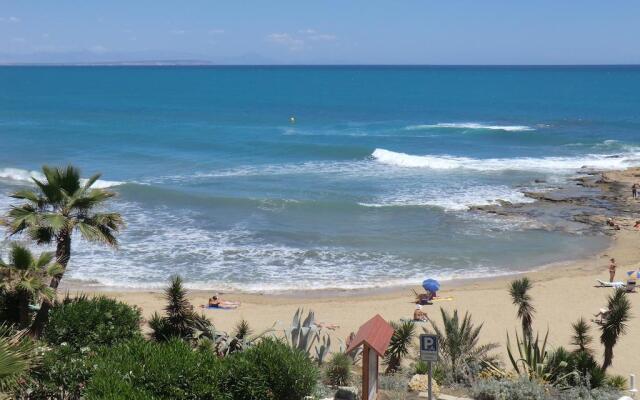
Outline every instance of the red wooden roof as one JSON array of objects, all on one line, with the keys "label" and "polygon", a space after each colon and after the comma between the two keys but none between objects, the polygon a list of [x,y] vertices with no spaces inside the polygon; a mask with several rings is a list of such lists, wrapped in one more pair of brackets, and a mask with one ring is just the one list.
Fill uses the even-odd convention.
[{"label": "red wooden roof", "polygon": [[371,347],[379,356],[383,356],[388,346],[394,331],[393,327],[389,324],[378,314],[361,326],[358,331],[355,337],[351,342],[346,352],[350,352],[364,343]]}]

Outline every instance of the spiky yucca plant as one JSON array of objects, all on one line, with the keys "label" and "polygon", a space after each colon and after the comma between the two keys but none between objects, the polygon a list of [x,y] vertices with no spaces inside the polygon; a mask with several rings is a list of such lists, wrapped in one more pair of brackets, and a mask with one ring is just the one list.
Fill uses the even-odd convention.
[{"label": "spiky yucca plant", "polygon": [[187,340],[193,339],[196,322],[198,318],[187,298],[187,293],[180,276],[173,276],[168,287],[165,290],[164,297],[167,303],[165,307],[165,315],[161,316],[155,312],[149,322],[152,331],[152,337],[158,341],[165,341],[175,337]]},{"label": "spiky yucca plant", "polygon": [[630,312],[631,304],[624,289],[617,289],[613,295],[609,295],[607,309],[610,311],[608,315],[600,326],[601,333],[600,340],[604,347],[604,351],[602,367],[605,371],[613,363],[613,349],[620,337],[626,333],[627,327],[627,323],[631,316]]},{"label": "spiky yucca plant", "polygon": [[[445,369],[446,372],[454,382],[461,382],[465,376],[469,375],[470,366],[473,362],[482,363],[486,362],[495,363],[497,358],[490,353],[500,346],[496,343],[479,344],[479,339],[483,324],[474,327],[470,314],[466,311],[462,319],[459,317],[458,310],[454,310],[451,315],[441,307],[442,329],[432,319],[431,324],[433,329],[438,338],[441,358],[441,364]],[[424,329],[425,333],[429,333],[427,329]]]},{"label": "spiky yucca plant", "polygon": [[512,281],[510,285],[509,291],[513,304],[517,306],[517,317],[521,320],[523,335],[527,336],[530,340],[532,336],[532,330],[533,318],[536,310],[532,304],[532,298],[529,293],[532,287],[531,281],[526,277]]},{"label": "spiky yucca plant", "polygon": [[415,335],[415,324],[411,321],[404,321],[399,323],[395,322],[391,322],[394,332],[389,345],[384,356],[384,361],[387,366],[385,373],[387,374],[396,372],[400,367],[402,360],[408,353]]},{"label": "spiky yucca plant", "polygon": [[588,324],[585,319],[581,317],[579,320],[572,324],[573,333],[571,341],[571,344],[576,347],[575,352],[583,352],[588,354],[592,354],[593,350],[589,347],[593,341],[593,338],[590,334],[590,328]]}]

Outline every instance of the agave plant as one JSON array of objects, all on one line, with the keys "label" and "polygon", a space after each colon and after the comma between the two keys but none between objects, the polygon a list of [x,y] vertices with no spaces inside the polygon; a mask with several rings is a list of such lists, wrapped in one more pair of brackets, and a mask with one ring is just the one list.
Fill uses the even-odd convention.
[{"label": "agave plant", "polygon": [[547,342],[549,331],[547,330],[546,335],[541,343],[537,333],[534,339],[524,332],[521,338],[516,331],[516,343],[517,355],[512,351],[510,338],[507,332],[507,353],[513,368],[519,375],[528,377],[530,379],[544,379],[546,371],[546,362],[548,361]]},{"label": "agave plant", "polygon": [[[441,329],[432,319],[431,324],[440,344],[441,364],[450,378],[455,382],[460,382],[466,377],[471,377],[473,364],[480,365],[491,364],[492,366],[498,363],[495,357],[490,353],[500,346],[496,343],[479,344],[479,339],[483,324],[474,327],[471,316],[467,311],[461,319],[456,309],[451,315],[441,307],[442,325]],[[429,333],[425,327],[425,333]]]},{"label": "agave plant", "polygon": [[330,351],[331,340],[328,334],[323,335],[322,330],[315,322],[315,315],[313,311],[309,311],[306,317],[303,320],[304,311],[301,307],[294,314],[290,328],[284,329],[284,335],[286,340],[290,347],[297,349],[305,353],[311,357],[313,348],[316,360],[321,364],[326,358]]},{"label": "agave plant", "polygon": [[390,323],[394,329],[394,332],[389,345],[384,356],[384,361],[387,366],[385,373],[387,374],[396,372],[400,367],[403,358],[407,356],[413,340],[415,337],[415,324],[411,321],[404,321],[400,323],[394,322]]}]

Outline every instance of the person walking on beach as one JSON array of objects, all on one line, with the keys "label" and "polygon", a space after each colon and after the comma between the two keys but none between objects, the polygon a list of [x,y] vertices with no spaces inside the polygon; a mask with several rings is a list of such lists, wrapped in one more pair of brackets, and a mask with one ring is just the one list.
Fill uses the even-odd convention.
[{"label": "person walking on beach", "polygon": [[613,282],[614,279],[617,266],[614,258],[612,258],[610,259],[609,272],[610,278],[610,282]]},{"label": "person walking on beach", "polygon": [[637,195],[638,185],[639,184],[635,183],[632,186],[632,195],[633,199],[637,199]]}]

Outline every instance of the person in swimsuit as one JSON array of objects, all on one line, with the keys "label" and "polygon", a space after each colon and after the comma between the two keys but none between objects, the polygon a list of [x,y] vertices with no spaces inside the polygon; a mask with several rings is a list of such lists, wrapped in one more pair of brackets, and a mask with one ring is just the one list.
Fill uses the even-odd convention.
[{"label": "person in swimsuit", "polygon": [[415,321],[424,322],[428,321],[428,319],[427,315],[423,310],[422,312],[422,307],[419,303],[414,310],[413,319]]},{"label": "person in swimsuit", "polygon": [[612,281],[614,280],[617,266],[614,258],[611,258],[610,261],[609,270],[610,282],[614,282]]},{"label": "person in swimsuit", "polygon": [[233,309],[234,309],[240,306],[240,302],[236,302],[228,301],[220,299],[217,295],[212,296],[214,297],[209,298],[207,306],[207,308]]}]

